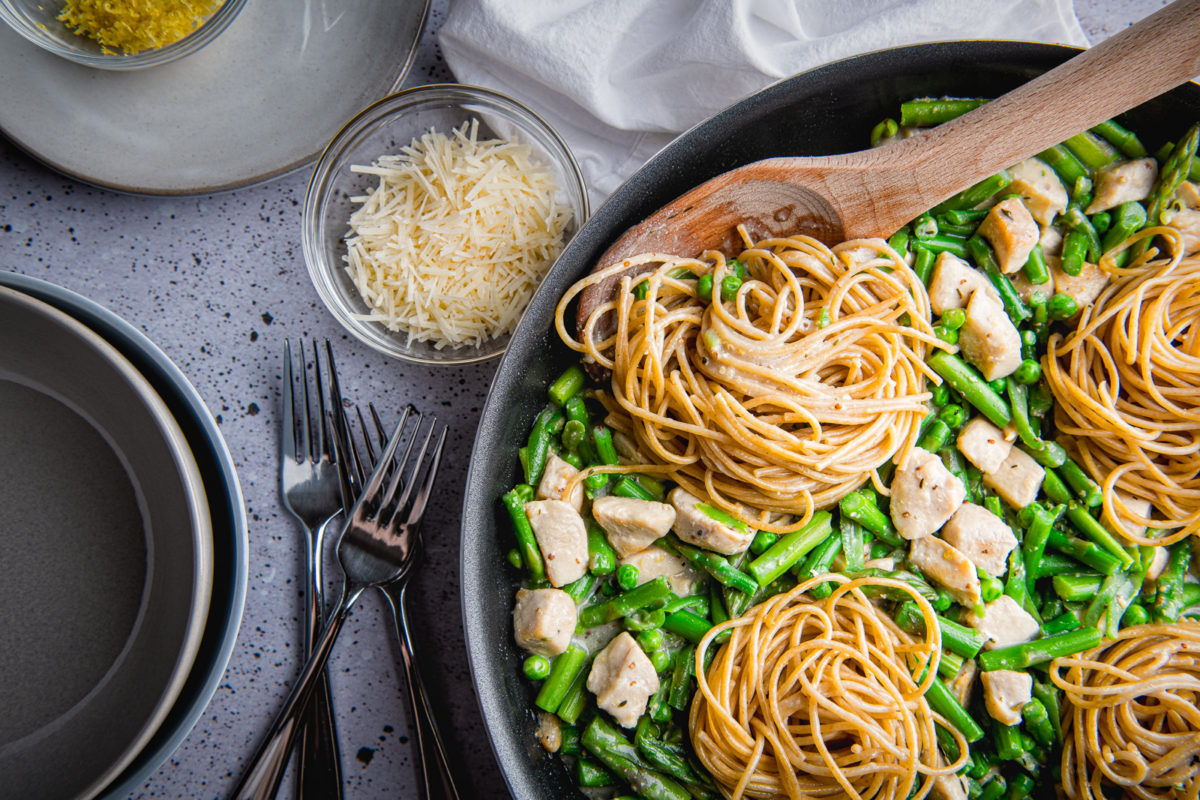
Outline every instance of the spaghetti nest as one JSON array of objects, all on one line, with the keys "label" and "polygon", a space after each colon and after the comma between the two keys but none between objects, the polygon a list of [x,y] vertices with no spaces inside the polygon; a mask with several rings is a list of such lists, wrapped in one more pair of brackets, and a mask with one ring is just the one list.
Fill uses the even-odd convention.
[{"label": "spaghetti nest", "polygon": [[[955,781],[953,774],[966,760],[970,750],[959,732],[931,710],[924,695],[935,678],[941,651],[941,635],[931,605],[912,588],[893,579],[867,578],[852,580],[833,573],[812,579],[751,609],[744,616],[713,627],[697,646],[696,661],[700,666],[717,637],[728,631],[729,639],[717,652],[707,670],[697,669],[698,690],[691,707],[689,721],[692,744],[701,761],[730,798],[826,797],[879,798],[924,798],[939,775]],[[866,594],[883,590],[917,602],[925,621],[926,639],[915,640],[873,604]],[[935,724],[939,724],[956,739],[960,759],[946,766],[938,754]],[[806,594],[814,585],[832,580],[836,586],[826,600],[816,600]]]},{"label": "spaghetti nest", "polygon": [[1126,796],[1157,800],[1198,797],[1200,788],[1200,623],[1136,626],[1121,631],[1116,639],[1078,656],[1055,659],[1049,677],[1065,694],[1061,772],[1063,788],[1068,798],[1105,798],[1102,789],[1106,784],[1121,787]]},{"label": "spaghetti nest", "polygon": [[[699,260],[651,253],[622,261],[595,272],[569,290],[557,306],[556,325],[563,342],[611,372],[611,391],[602,393],[610,426],[629,437],[640,469],[660,473],[754,527],[779,532],[805,525],[815,509],[828,506],[873,477],[879,491],[887,493],[875,471],[888,460],[914,446],[927,406],[925,351],[939,344],[931,329],[928,297],[920,280],[883,240],[857,240],[830,249],[813,238],[800,236],[757,242],[729,263],[719,252],[707,251]],[[619,289],[587,317],[576,340],[563,321],[569,304],[583,290],[631,268],[646,268],[634,277],[622,277]],[[705,276],[712,276],[711,301],[697,291]],[[738,286],[737,264],[744,266],[744,277]]]},{"label": "spaghetti nest", "polygon": [[[1104,515],[1112,527],[1137,544],[1168,544],[1200,531],[1200,257],[1139,260],[1125,270],[1112,265],[1116,250],[1105,255],[1100,264],[1115,278],[1090,307],[1085,308],[1075,330],[1067,336],[1051,335],[1043,367],[1056,402],[1055,422],[1094,479],[1104,484]],[[1177,230],[1153,227],[1127,242],[1126,247],[1143,237],[1164,236],[1179,254]],[[1137,510],[1122,495],[1151,502],[1160,514],[1155,520]],[[1160,536],[1135,533],[1149,527]]]}]

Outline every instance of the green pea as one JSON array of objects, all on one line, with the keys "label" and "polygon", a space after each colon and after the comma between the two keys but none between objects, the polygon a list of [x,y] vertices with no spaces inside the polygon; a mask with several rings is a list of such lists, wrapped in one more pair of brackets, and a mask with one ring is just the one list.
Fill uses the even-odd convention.
[{"label": "green pea", "polygon": [[1135,602],[1129,606],[1122,618],[1121,623],[1123,627],[1146,624],[1150,621],[1150,616],[1145,607]]},{"label": "green pea", "polygon": [[950,609],[953,602],[953,598],[946,589],[939,588],[935,599],[931,605],[939,612],[944,612]]},{"label": "green pea", "polygon": [[667,650],[659,649],[647,653],[650,662],[657,673],[661,673],[670,668],[672,660],[671,655]]},{"label": "green pea", "polygon": [[573,452],[577,449],[580,443],[584,440],[586,433],[586,427],[580,420],[570,420],[565,423],[561,436],[561,440],[563,445],[568,451]]},{"label": "green pea", "polygon": [[998,378],[988,382],[988,386],[995,392],[1000,395],[1003,396],[1006,390],[1006,381],[1002,378]]},{"label": "green pea", "polygon": [[662,649],[663,643],[663,634],[661,629],[656,628],[640,632],[636,639],[639,646],[644,652],[649,653]]},{"label": "green pea", "polygon": [[949,328],[942,324],[938,324],[933,330],[934,334],[941,340],[949,344],[954,345],[958,343],[959,335],[956,329]]},{"label": "green pea", "polygon": [[513,548],[507,552],[507,559],[512,566],[519,569],[523,567],[523,560],[520,553],[517,549]]},{"label": "green pea", "polygon": [[711,301],[713,289],[713,277],[711,273],[701,275],[697,281],[696,288],[696,294],[698,298],[704,301]]},{"label": "green pea", "polygon": [[616,568],[616,577],[617,585],[623,590],[627,591],[634,588],[638,585],[639,572],[637,567],[632,564],[623,564]]},{"label": "green pea", "polygon": [[1063,320],[1072,317],[1078,310],[1078,305],[1074,298],[1069,295],[1060,292],[1053,295],[1047,303],[1047,311],[1049,318],[1057,320]]},{"label": "green pea", "polygon": [[732,302],[736,297],[739,289],[744,281],[735,274],[726,274],[722,280],[720,296],[723,301],[728,302]]},{"label": "green pea", "polygon": [[755,535],[751,543],[750,548],[753,553],[757,555],[763,553],[773,545],[777,541],[778,535],[772,532],[759,530]]},{"label": "green pea", "polygon": [[982,598],[985,603],[991,603],[1000,597],[1003,592],[1003,583],[997,579],[990,576],[981,576],[981,592]]},{"label": "green pea", "polygon": [[964,309],[960,308],[951,308],[945,310],[942,314],[940,320],[940,324],[951,330],[958,330],[965,324],[966,318],[966,313]]},{"label": "green pea", "polygon": [[950,428],[956,429],[965,423],[966,412],[961,405],[953,404],[946,404],[938,414],[938,418]]},{"label": "green pea", "polygon": [[661,628],[666,618],[666,613],[663,608],[651,610],[640,610],[624,617],[624,629],[635,633],[639,633],[654,629]]},{"label": "green pea", "polygon": [[526,678],[536,681],[543,680],[550,674],[551,668],[551,663],[549,659],[542,655],[538,654],[533,654],[526,658],[523,664],[523,671]]},{"label": "green pea", "polygon": [[745,265],[737,259],[726,261],[726,269],[736,275],[740,279],[745,279]]},{"label": "green pea", "polygon": [[1039,362],[1035,359],[1023,359],[1014,373],[1013,377],[1017,383],[1026,385],[1035,383],[1040,379],[1042,371]]},{"label": "green pea", "polygon": [[1111,227],[1112,221],[1112,215],[1108,212],[1099,212],[1091,217],[1091,221],[1098,234],[1104,234]]},{"label": "green pea", "polygon": [[932,401],[934,405],[939,407],[944,405],[949,402],[949,387],[944,383],[933,386],[932,391]]}]

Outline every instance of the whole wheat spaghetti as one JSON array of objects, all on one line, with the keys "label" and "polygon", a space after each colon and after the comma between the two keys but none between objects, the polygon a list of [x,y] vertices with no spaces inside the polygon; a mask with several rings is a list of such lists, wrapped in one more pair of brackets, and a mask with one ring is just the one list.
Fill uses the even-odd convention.
[{"label": "whole wheat spaghetti", "polygon": [[[1106,254],[1099,264],[1115,277],[1092,305],[1084,309],[1076,329],[1065,337],[1056,333],[1050,337],[1042,368],[1056,400],[1055,422],[1092,476],[1104,486],[1104,515],[1112,527],[1137,544],[1170,544],[1200,530],[1200,257],[1181,258],[1177,230],[1151,227],[1128,241],[1125,247],[1144,237],[1163,236],[1176,252],[1175,257],[1137,261],[1128,269],[1115,269],[1112,258],[1119,249]],[[1159,513],[1154,519],[1137,512],[1114,489],[1152,503]],[[1133,532],[1150,526],[1151,536]]]},{"label": "whole wheat spaghetti", "polygon": [[[935,677],[941,652],[941,634],[931,605],[901,581],[881,578],[848,579],[840,575],[826,575],[806,581],[789,592],[771,597],[741,617],[713,627],[697,646],[696,663],[700,666],[717,637],[728,630],[730,639],[720,647],[707,670],[697,669],[698,689],[690,709],[689,726],[695,753],[729,798],[825,797],[882,798],[925,797],[937,776],[951,776],[968,756],[967,744],[958,731],[930,709],[924,695]],[[881,589],[915,600],[925,620],[925,639],[914,639],[872,603],[866,592]],[[939,759],[935,722],[955,736],[961,759],[948,766]],[[828,599],[816,600],[805,593],[816,584],[831,580],[836,584]]]},{"label": "whole wheat spaghetti", "polygon": [[1106,784],[1120,787],[1128,797],[1162,800],[1198,797],[1200,788],[1200,624],[1187,622],[1165,625],[1147,625],[1123,629],[1116,639],[1078,656],[1055,659],[1049,676],[1064,693],[1063,748],[1061,767],[1062,787],[1068,799],[1103,798],[1102,789]]},{"label": "whole wheat spaghetti", "polygon": [[[901,462],[914,445],[927,407],[926,378],[941,382],[923,362],[927,348],[940,345],[932,331],[928,298],[922,282],[883,240],[856,240],[829,248],[813,238],[799,236],[751,243],[738,257],[746,272],[739,286],[720,301],[721,290],[736,267],[714,250],[697,259],[650,253],[609,265],[574,285],[559,302],[555,324],[565,344],[611,372],[611,391],[602,393],[609,425],[633,441],[637,463],[622,468],[660,473],[756,528],[779,532],[805,525],[814,509],[828,506],[873,477],[879,491],[887,493],[875,470],[894,456]],[[645,266],[643,274],[623,278],[617,291],[589,315],[576,340],[564,323],[569,304],[581,291],[631,267]],[[698,296],[699,277],[712,276],[712,301]]]}]

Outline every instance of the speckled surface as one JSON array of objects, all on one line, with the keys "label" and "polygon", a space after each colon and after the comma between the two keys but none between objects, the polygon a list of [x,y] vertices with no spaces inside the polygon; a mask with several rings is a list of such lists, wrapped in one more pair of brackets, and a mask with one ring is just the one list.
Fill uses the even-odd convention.
[{"label": "speckled surface", "polygon": [[[427,565],[411,586],[410,601],[417,647],[445,729],[464,798],[507,796],[482,728],[466,662],[458,600],[458,515],[474,428],[495,364],[458,368],[411,367],[379,355],[344,334],[320,304],[308,278],[299,245],[301,207],[308,169],[261,186],[219,195],[187,198],[134,198],[92,188],[48,170],[0,137],[0,267],[54,282],[99,301],[146,332],[183,369],[212,410],[234,456],[246,498],[251,530],[249,591],[237,646],[219,691],[187,740],[133,798],[213,798],[226,796],[298,670],[301,555],[299,529],[278,503],[277,469],[281,352],[284,337],[327,337],[333,342],[347,397],[396,410],[410,401],[445,418],[452,428],[439,487],[426,518]],[[398,669],[398,656],[379,597],[368,595],[347,623],[331,662],[348,798],[418,798],[412,743]],[[1093,43],[1166,4],[1161,0],[1076,0],[1077,14]],[[436,33],[446,14],[449,0],[435,0],[407,85],[452,79],[436,46]],[[290,781],[280,796],[291,797]]]}]

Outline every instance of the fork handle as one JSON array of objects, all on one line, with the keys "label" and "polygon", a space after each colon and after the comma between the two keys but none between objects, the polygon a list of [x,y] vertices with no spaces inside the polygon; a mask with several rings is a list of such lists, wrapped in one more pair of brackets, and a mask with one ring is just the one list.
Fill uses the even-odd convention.
[{"label": "fork handle", "polygon": [[276,795],[302,722],[303,713],[330,654],[337,637],[353,605],[362,594],[363,587],[344,587],[338,602],[296,683],[251,760],[250,765],[231,795],[231,800],[270,800]]},{"label": "fork handle", "polygon": [[414,722],[421,765],[424,793],[423,797],[429,800],[459,800],[459,795],[452,776],[447,757],[418,666],[415,661],[407,621],[404,585],[394,582],[382,587],[392,609],[394,622],[409,691],[410,706]]}]

